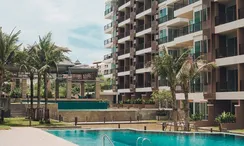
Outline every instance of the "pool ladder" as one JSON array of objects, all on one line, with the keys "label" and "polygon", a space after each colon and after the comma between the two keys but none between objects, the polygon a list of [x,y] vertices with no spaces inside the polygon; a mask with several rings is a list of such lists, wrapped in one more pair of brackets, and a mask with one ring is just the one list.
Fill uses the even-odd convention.
[{"label": "pool ladder", "polygon": [[103,145],[101,146],[105,146],[105,140],[107,139],[109,142],[111,146],[115,146],[114,145],[110,138],[105,134],[104,136],[103,134]]},{"label": "pool ladder", "polygon": [[143,146],[143,144],[146,140],[147,141],[152,145],[152,141],[151,143],[150,139],[141,137],[138,137],[136,142],[136,146],[140,146],[139,145],[140,140],[143,140],[141,142],[141,146]]}]

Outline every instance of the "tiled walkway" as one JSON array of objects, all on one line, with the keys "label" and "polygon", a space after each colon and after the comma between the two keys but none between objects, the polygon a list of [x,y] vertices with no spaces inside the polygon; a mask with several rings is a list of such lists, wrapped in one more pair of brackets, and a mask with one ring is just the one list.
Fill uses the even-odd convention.
[{"label": "tiled walkway", "polygon": [[40,129],[34,128],[26,128],[22,127],[24,128],[11,128],[11,130],[0,130],[0,146],[78,146],[74,144],[63,139],[50,134]]}]

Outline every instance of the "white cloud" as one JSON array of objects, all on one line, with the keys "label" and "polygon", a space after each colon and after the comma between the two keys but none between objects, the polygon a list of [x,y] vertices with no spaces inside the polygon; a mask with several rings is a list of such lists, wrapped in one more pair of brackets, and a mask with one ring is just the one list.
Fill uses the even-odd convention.
[{"label": "white cloud", "polygon": [[[25,44],[31,44],[38,40],[39,35],[44,35],[50,31],[53,33],[53,40],[59,45],[65,46],[69,47],[72,51],[71,56],[73,60],[77,59],[77,58],[86,63],[90,63],[95,60],[102,59],[103,55],[110,51],[103,49],[94,51],[89,48],[77,48],[73,46],[68,43],[68,36],[72,34],[70,34],[70,30],[91,24],[101,25],[101,27],[109,22],[104,19],[104,1],[100,0],[0,0],[0,26],[3,27],[3,30],[9,32],[16,26],[16,30],[21,30],[20,40]],[[85,52],[89,54],[85,56],[79,52]],[[82,35],[85,36],[86,34]]]}]

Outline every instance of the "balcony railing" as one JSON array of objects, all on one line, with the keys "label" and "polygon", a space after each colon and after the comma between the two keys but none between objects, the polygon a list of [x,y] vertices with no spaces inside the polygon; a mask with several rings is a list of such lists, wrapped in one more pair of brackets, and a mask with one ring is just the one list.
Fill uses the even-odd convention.
[{"label": "balcony railing", "polygon": [[113,42],[113,38],[110,38],[104,41],[104,45],[106,45]]},{"label": "balcony railing", "polygon": [[144,87],[143,83],[138,83],[137,81],[136,88],[144,88]]},{"label": "balcony railing", "polygon": [[124,16],[120,16],[118,20],[118,23],[120,23],[130,18],[130,15],[126,15]]},{"label": "balcony railing", "polygon": [[159,20],[159,24],[166,22],[173,19],[173,15],[165,15],[167,16],[160,17]]},{"label": "balcony railing", "polygon": [[106,10],[105,9],[104,15],[105,13],[105,16],[113,11],[113,7],[110,8]]},{"label": "balcony railing", "polygon": [[120,66],[118,69],[118,72],[122,72],[126,69],[125,68],[124,66]]},{"label": "balcony railing", "polygon": [[229,48],[225,47],[227,48],[216,49],[216,58],[221,58],[235,56],[237,55],[237,48],[233,47],[235,48],[230,47],[232,48]]},{"label": "balcony railing", "polygon": [[121,82],[118,87],[120,89],[125,89],[124,83],[122,82]]},{"label": "balcony railing", "polygon": [[118,5],[119,7],[125,4],[131,0],[119,0],[118,3]]},{"label": "balcony railing", "polygon": [[124,52],[124,49],[120,50],[119,49],[118,54],[119,56],[124,54],[125,50]]},{"label": "balcony railing", "polygon": [[158,2],[159,4],[165,2],[167,0],[159,0]]},{"label": "balcony railing", "polygon": [[196,84],[191,84],[191,90],[189,90],[193,93],[198,92],[203,92],[203,83],[194,83]]},{"label": "balcony railing", "polygon": [[112,54],[106,54],[108,55],[104,55],[104,60],[106,60],[112,58]]},{"label": "balcony railing", "polygon": [[167,36],[165,37],[159,38],[159,44],[163,44],[168,42],[168,37]]},{"label": "balcony railing", "polygon": [[151,46],[151,41],[145,43],[145,48],[150,48]]},{"label": "balcony railing", "polygon": [[159,86],[168,86],[168,81],[165,79],[160,79],[159,82]]},{"label": "balcony railing", "polygon": [[125,83],[124,88],[125,86],[125,90],[126,89],[130,88],[130,84],[129,83]]},{"label": "balcony railing", "polygon": [[242,8],[238,10],[239,19],[243,19],[244,17],[244,8]]},{"label": "balcony railing", "polygon": [[217,82],[216,85],[216,91],[219,92],[225,92],[238,91],[237,85],[233,82]]},{"label": "balcony railing", "polygon": [[191,24],[189,25],[178,29],[176,33],[176,37],[184,36],[185,35],[196,32],[202,30],[202,22],[197,22],[199,23]]},{"label": "balcony railing", "polygon": [[196,2],[200,0],[192,0],[190,1],[186,0],[188,1],[183,0],[182,1],[175,3],[174,4],[174,10],[177,10],[191,4]]},{"label": "balcony railing", "polygon": [[151,87],[151,80],[149,78],[149,80],[147,80],[146,84],[145,82],[145,87]]},{"label": "balcony railing", "polygon": [[140,50],[144,49],[144,43],[141,43],[137,45],[136,48],[137,51]]},{"label": "balcony railing", "polygon": [[124,72],[125,71],[129,71],[130,70],[130,66],[129,65],[125,66]]},{"label": "balcony railing", "polygon": [[130,32],[128,31],[123,33],[122,33],[117,37],[120,39],[121,39],[130,35]]},{"label": "balcony railing", "polygon": [[112,21],[111,23],[108,24],[104,26],[104,30],[106,30],[112,27],[113,25]]},{"label": "balcony railing", "polygon": [[130,48],[126,48],[124,52],[125,54],[130,53]]},{"label": "balcony railing", "polygon": [[140,63],[136,63],[136,69],[139,69],[144,68],[144,62],[138,62]]},{"label": "balcony railing", "polygon": [[144,11],[144,6],[139,7],[136,11],[136,14],[138,14]]},{"label": "balcony railing", "polygon": [[226,14],[224,13],[220,15],[215,17],[215,26],[216,26],[230,22],[235,21],[237,19],[236,16],[236,12],[234,11],[232,12],[230,12]]},{"label": "balcony railing", "polygon": [[244,80],[241,80],[240,83],[240,91],[244,91]]},{"label": "balcony railing", "polygon": [[144,25],[145,24],[137,26],[136,32],[140,32],[151,27],[151,23],[146,24]]}]

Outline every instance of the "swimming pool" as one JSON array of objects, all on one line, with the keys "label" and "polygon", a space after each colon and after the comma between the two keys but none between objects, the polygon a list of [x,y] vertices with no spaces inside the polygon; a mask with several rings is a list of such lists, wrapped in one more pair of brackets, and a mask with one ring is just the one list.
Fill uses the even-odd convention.
[{"label": "swimming pool", "polygon": [[[57,136],[65,139],[81,146],[102,146],[102,138],[104,134],[109,136],[113,142],[115,146],[136,146],[136,142],[138,137],[142,137],[147,138],[151,140],[152,144],[151,144],[145,140],[144,146],[201,146],[244,146],[244,137],[240,136],[231,135],[223,134],[217,133],[219,134],[199,133],[172,133],[152,132],[148,132],[128,130],[48,130],[48,132]],[[109,146],[108,142],[105,143]]]}]

